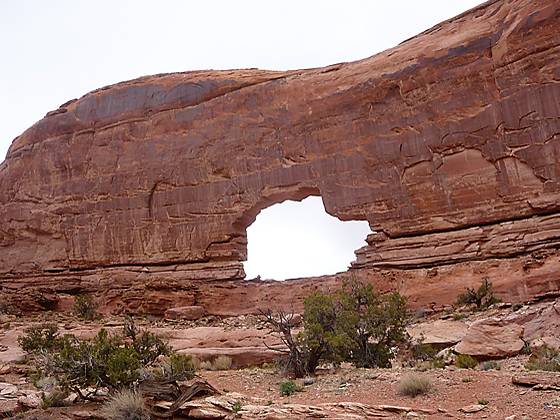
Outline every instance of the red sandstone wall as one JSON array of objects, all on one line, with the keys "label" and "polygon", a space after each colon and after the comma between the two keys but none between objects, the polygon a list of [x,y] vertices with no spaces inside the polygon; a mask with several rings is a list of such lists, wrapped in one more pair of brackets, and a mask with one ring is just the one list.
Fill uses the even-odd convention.
[{"label": "red sandstone wall", "polygon": [[[560,238],[559,202],[560,75],[560,4],[556,1],[503,0],[485,4],[371,58],[318,69],[277,72],[255,70],[207,71],[151,76],[103,88],[61,106],[18,137],[0,167],[0,286],[6,294],[43,288],[42,295],[90,290],[109,296],[115,293],[114,306],[132,292],[129,302],[150,298],[147,290],[159,290],[156,296],[167,296],[161,305],[152,297],[155,307],[168,306],[181,299],[203,300],[200,283],[236,281],[244,277],[240,262],[246,255],[246,228],[262,208],[279,201],[321,194],[328,212],[342,219],[366,219],[378,234],[369,237],[369,246],[359,251],[354,269],[368,273],[377,268],[417,270],[454,263],[511,258],[557,248]],[[558,287],[558,275],[544,280],[550,290]],[[111,269],[129,273],[110,280]]]}]

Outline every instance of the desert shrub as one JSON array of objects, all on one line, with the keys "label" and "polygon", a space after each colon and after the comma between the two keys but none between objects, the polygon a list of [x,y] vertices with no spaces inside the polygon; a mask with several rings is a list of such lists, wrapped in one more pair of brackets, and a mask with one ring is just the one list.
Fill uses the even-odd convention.
[{"label": "desert shrub", "polygon": [[145,405],[144,400],[140,394],[131,390],[121,390],[112,396],[102,409],[102,415],[110,420],[150,420],[150,414]]},{"label": "desert shrub", "polygon": [[335,339],[335,328],[336,310],[333,297],[317,292],[306,298],[304,302],[305,310],[303,317],[304,321],[304,330],[296,335],[292,331],[295,325],[293,321],[293,314],[286,314],[282,312],[274,314],[270,311],[264,314],[265,320],[273,332],[278,334],[288,351],[277,350],[284,354],[279,363],[279,368],[283,373],[300,378],[314,373],[321,360],[332,359],[334,354],[332,343]]},{"label": "desert shrub", "polygon": [[172,353],[168,358],[162,365],[161,368],[162,376],[170,380],[189,380],[193,378],[195,373],[195,365],[191,356],[176,353]]},{"label": "desert shrub", "polygon": [[195,374],[195,369],[193,361],[191,356],[180,354],[172,353],[169,358],[169,364],[171,372],[172,377],[178,380],[189,380],[193,378]]},{"label": "desert shrub", "polygon": [[469,355],[461,354],[457,354],[455,361],[455,365],[459,368],[464,369],[473,369],[477,366],[477,362],[474,358]]},{"label": "desert shrub", "polygon": [[433,369],[441,369],[445,368],[446,364],[443,358],[438,357],[431,360],[425,361],[417,361],[414,366],[416,370],[423,372]]},{"label": "desert shrub", "polygon": [[60,407],[64,405],[64,400],[68,395],[68,391],[60,387],[56,387],[47,393],[43,393],[42,397],[41,406],[44,410],[50,407]]},{"label": "desert shrub", "polygon": [[[59,336],[56,326],[49,325],[29,328],[18,340],[23,349],[34,357],[38,368],[37,376],[52,376],[63,388],[72,390],[84,398],[89,398],[99,387],[117,388],[130,386],[139,381],[141,372],[147,369],[164,370],[159,364],[165,363],[157,359],[163,355],[170,355],[168,371],[180,377],[188,377],[194,374],[194,367],[190,358],[172,353],[170,348],[162,339],[147,331],[140,331],[133,325],[126,329],[123,334],[111,334],[102,328],[91,340],[82,340],[70,334]],[[80,390],[91,388],[88,394],[83,395]]]},{"label": "desert shrub", "polygon": [[414,397],[420,395],[426,394],[431,391],[432,387],[432,383],[430,379],[426,376],[414,373],[410,373],[402,377],[399,381],[397,386],[397,390],[400,395],[402,395]]},{"label": "desert shrub", "polygon": [[438,352],[437,348],[432,345],[428,343],[424,343],[421,341],[412,346],[412,356],[415,360],[424,361],[428,361],[433,360],[436,356]]},{"label": "desert shrub", "polygon": [[37,354],[49,352],[59,348],[62,344],[62,338],[59,336],[58,327],[55,323],[46,323],[30,327],[24,330],[24,335],[18,337],[18,343],[24,352],[32,354]]},{"label": "desert shrub", "polygon": [[493,370],[500,370],[501,368],[497,361],[489,360],[491,361],[486,361],[481,363],[479,366],[480,370],[486,371]]},{"label": "desert shrub", "polygon": [[127,317],[123,330],[123,336],[131,340],[134,349],[143,365],[150,365],[158,356],[170,354],[171,350],[167,343],[155,334],[145,330],[139,330],[132,317]]},{"label": "desert shrub", "polygon": [[34,378],[32,378],[32,382],[35,387],[44,391],[49,391],[54,389],[58,386],[58,382],[56,378],[51,376],[45,376],[39,375]]},{"label": "desert shrub", "polygon": [[405,306],[405,300],[397,292],[381,295],[376,293],[372,286],[353,279],[344,283],[342,289],[332,294],[316,292],[304,299],[303,330],[295,336],[292,332],[293,326],[293,315],[281,313],[274,315],[270,311],[265,314],[265,319],[270,328],[279,335],[288,350],[283,360],[283,371],[298,378],[313,374],[321,362],[329,362],[337,364],[343,361],[348,361],[359,367],[390,367],[390,361],[394,356],[392,349],[407,340],[405,326],[408,319]]},{"label": "desert shrub", "polygon": [[288,380],[280,383],[280,390],[281,396],[288,396],[292,395],[296,392],[298,391],[298,387],[296,383],[294,381]]},{"label": "desert shrub", "polygon": [[466,314],[461,312],[457,312],[452,314],[452,319],[458,321],[458,320],[462,320],[466,318],[467,316]]},{"label": "desert shrub", "polygon": [[340,358],[346,361],[351,361],[355,366],[368,368],[379,367],[391,367],[390,361],[393,357],[392,348],[407,341],[405,326],[408,320],[405,300],[397,291],[381,295],[375,292],[372,286],[353,279],[344,283],[343,288],[337,294],[337,301],[336,339],[334,343],[335,350],[341,354]]},{"label": "desert shrub", "polygon": [[476,290],[472,288],[467,288],[466,291],[458,296],[456,302],[457,305],[470,305],[474,304],[478,310],[486,309],[492,305],[501,301],[494,295],[492,284],[488,279],[484,279],[478,289]]},{"label": "desert shrub", "polygon": [[213,369],[213,366],[211,361],[202,361],[199,363],[200,369],[201,370],[205,370],[209,371]]},{"label": "desert shrub", "polygon": [[15,314],[18,312],[16,308],[3,296],[0,296],[1,300],[0,301],[0,315],[5,314]]},{"label": "desert shrub", "polygon": [[230,370],[233,363],[231,357],[221,355],[217,357],[213,360],[202,361],[198,361],[198,363],[200,370],[215,371],[221,371]]},{"label": "desert shrub", "polygon": [[232,411],[235,413],[237,413],[242,410],[242,406],[241,402],[237,401],[232,405]]},{"label": "desert shrub", "polygon": [[79,295],[75,297],[74,308],[74,314],[78,317],[85,320],[93,320],[98,317],[97,308],[97,304],[94,299],[92,295]]},{"label": "desert shrub", "polygon": [[480,405],[487,405],[489,404],[489,400],[484,399],[480,399],[476,402]]},{"label": "desert shrub", "polygon": [[556,372],[560,372],[560,351],[547,346],[543,346],[532,353],[527,362],[525,366],[528,370],[539,370]]},{"label": "desert shrub", "polygon": [[232,360],[231,357],[220,355],[212,362],[212,366],[213,370],[222,371],[228,370],[231,369],[232,364]]}]

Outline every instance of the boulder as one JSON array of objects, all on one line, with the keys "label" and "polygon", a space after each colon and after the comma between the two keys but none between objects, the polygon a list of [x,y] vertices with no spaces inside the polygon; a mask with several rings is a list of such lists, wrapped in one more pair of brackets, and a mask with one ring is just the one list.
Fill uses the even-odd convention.
[{"label": "boulder", "polygon": [[547,389],[560,390],[560,372],[553,372],[537,371],[535,372],[530,372],[513,376],[512,379],[512,383],[516,385],[531,387],[537,387],[537,389]]},{"label": "boulder", "polygon": [[42,403],[42,398],[40,392],[29,391],[25,390],[27,391],[22,391],[24,395],[22,395],[18,398],[18,402],[24,407],[28,408],[33,409],[40,407]]},{"label": "boulder", "polygon": [[523,327],[516,324],[508,323],[498,319],[485,319],[473,323],[468,329],[465,336],[454,348],[457,353],[469,355],[478,359],[502,358],[516,355],[520,353],[526,343],[522,340],[523,334]]},{"label": "boulder", "polygon": [[447,320],[439,319],[435,321],[418,324],[408,328],[408,332],[414,339],[423,341],[423,343],[432,345],[439,348],[444,348],[455,344],[461,341],[464,337],[468,328],[467,324],[461,321]]},{"label": "boulder", "polygon": [[467,414],[480,412],[486,408],[486,406],[481,404],[473,404],[460,408],[459,411],[460,411]]}]

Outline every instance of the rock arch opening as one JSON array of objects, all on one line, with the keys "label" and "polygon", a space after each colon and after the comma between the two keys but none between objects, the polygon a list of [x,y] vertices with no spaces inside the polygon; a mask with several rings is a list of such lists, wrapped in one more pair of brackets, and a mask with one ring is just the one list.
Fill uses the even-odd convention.
[{"label": "rock arch opening", "polygon": [[299,201],[287,200],[267,207],[258,214],[255,221],[247,229],[247,260],[244,264],[247,279],[256,278],[280,280],[335,274],[347,270],[351,262],[355,260],[354,251],[365,245],[365,240],[371,230],[367,221],[342,221],[326,212],[320,196],[310,196]]}]

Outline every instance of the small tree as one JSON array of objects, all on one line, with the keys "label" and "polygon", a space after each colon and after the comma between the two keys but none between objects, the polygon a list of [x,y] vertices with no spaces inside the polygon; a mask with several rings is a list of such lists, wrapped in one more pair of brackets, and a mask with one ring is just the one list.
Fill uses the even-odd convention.
[{"label": "small tree", "polygon": [[273,332],[279,335],[287,350],[278,350],[285,353],[284,367],[287,374],[297,377],[313,374],[321,362],[338,363],[342,361],[348,361],[359,367],[390,366],[390,361],[393,357],[392,348],[407,341],[405,328],[407,317],[404,298],[395,292],[384,295],[376,294],[372,287],[354,279],[349,282],[345,282],[342,289],[333,294],[315,292],[304,300],[303,331],[294,336],[293,331],[293,316],[281,313],[275,315],[270,311],[264,314],[266,321]]},{"label": "small tree", "polygon": [[461,294],[457,297],[456,304],[461,305],[469,305],[473,304],[476,306],[477,310],[481,310],[489,308],[492,305],[501,301],[494,295],[492,283],[486,277],[480,285],[476,291],[474,288],[467,288],[464,293]]},{"label": "small tree", "polygon": [[341,346],[336,350],[343,353],[341,358],[348,361],[359,367],[390,367],[390,362],[392,358],[391,349],[407,341],[407,337],[405,327],[408,320],[405,299],[397,292],[393,292],[383,295],[376,293],[371,285],[353,279],[344,284],[342,290],[338,292],[339,309],[336,329]]},{"label": "small tree", "polygon": [[94,299],[92,295],[79,295],[75,297],[74,308],[74,314],[80,318],[84,320],[88,320],[90,321],[94,320],[98,317],[97,308],[97,304]]}]

